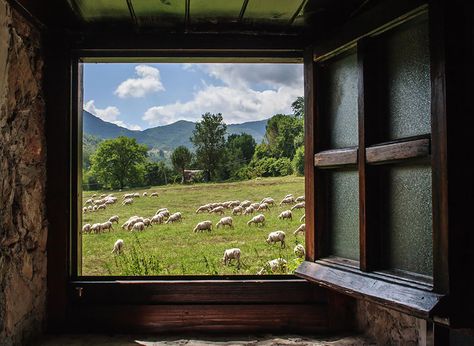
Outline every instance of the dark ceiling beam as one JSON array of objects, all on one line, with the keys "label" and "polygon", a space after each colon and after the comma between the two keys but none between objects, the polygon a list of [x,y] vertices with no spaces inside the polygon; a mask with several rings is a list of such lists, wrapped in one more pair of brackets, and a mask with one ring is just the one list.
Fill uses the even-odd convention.
[{"label": "dark ceiling beam", "polygon": [[190,25],[190,0],[185,0],[185,28],[184,32],[187,33],[189,29]]},{"label": "dark ceiling beam", "polygon": [[239,23],[242,22],[244,16],[249,0],[244,0],[242,5],[241,12],[240,10],[238,21]]},{"label": "dark ceiling beam", "polygon": [[139,29],[139,25],[138,20],[135,13],[132,2],[132,0],[127,0],[127,4],[132,20],[135,30],[136,31],[140,30]]},{"label": "dark ceiling beam", "polygon": [[309,0],[302,0],[300,5],[299,5],[297,9],[290,19],[288,23],[288,26],[291,26],[296,18],[303,7],[307,2]]}]

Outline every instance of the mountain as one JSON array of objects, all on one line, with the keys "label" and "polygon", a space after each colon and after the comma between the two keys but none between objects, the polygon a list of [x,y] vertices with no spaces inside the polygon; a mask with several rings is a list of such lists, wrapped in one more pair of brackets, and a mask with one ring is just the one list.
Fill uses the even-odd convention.
[{"label": "mountain", "polygon": [[[142,131],[130,130],[105,121],[84,110],[83,112],[83,133],[89,135],[104,139],[115,138],[119,136],[125,136],[135,138],[140,144],[145,144],[151,148],[160,149],[166,151],[170,151],[179,146],[183,145],[191,149],[193,148],[192,144],[189,139],[195,127],[195,123],[189,121],[181,120],[171,124],[147,129]],[[227,124],[227,130],[228,134],[234,134],[247,133],[254,137],[257,143],[261,142],[265,133],[265,129],[268,119],[263,120],[247,122],[240,124]]]}]

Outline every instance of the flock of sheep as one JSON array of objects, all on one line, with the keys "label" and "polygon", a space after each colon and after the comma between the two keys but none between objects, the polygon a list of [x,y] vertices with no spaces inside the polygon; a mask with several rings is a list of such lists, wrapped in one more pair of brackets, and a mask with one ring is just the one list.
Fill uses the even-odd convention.
[{"label": "flock of sheep", "polygon": [[[236,200],[232,201],[209,203],[198,207],[195,214],[204,213],[224,215],[227,211],[231,211],[232,216],[224,216],[216,223],[215,228],[225,227],[234,228],[233,217],[251,215],[257,212],[269,211],[275,204],[274,198],[266,197],[259,202],[253,203],[249,200],[241,201]],[[181,212],[170,213],[169,208],[160,208],[149,218],[136,215],[131,217],[121,225],[122,229],[130,231],[142,231],[154,224],[169,224],[182,221],[183,217]],[[288,194],[279,203],[279,207],[291,205],[291,208],[283,211],[279,214],[278,219],[285,220],[293,220],[293,210],[305,209],[305,199],[303,195],[295,198],[292,194]],[[86,213],[106,209],[107,205],[117,203],[117,198],[111,194],[102,196],[95,200],[96,194],[86,201],[82,211]],[[82,228],[82,233],[99,233],[113,230],[113,223],[119,224],[119,215],[114,215],[103,223],[85,224]],[[267,272],[286,272],[287,262],[283,257],[268,261],[256,274],[263,274]],[[225,250],[222,260],[224,265],[229,265],[233,259],[240,269],[242,252],[239,248],[230,248]],[[269,245],[279,243],[283,249],[286,245],[285,241],[286,235],[284,231],[277,230],[269,233],[266,241]],[[199,222],[194,228],[192,232],[212,231],[213,223],[210,219]],[[246,225],[264,226],[266,219],[264,213],[259,213],[251,218]],[[129,205],[133,203],[134,198],[140,198],[140,193],[128,193],[123,195],[121,205]],[[118,239],[113,246],[112,253],[118,255],[122,253],[124,246],[123,239]],[[292,250],[297,257],[305,257],[305,247],[298,243]],[[305,223],[303,223],[292,233],[296,236],[305,232]],[[149,197],[158,197],[158,193],[152,192]],[[305,214],[300,217],[300,222],[304,222]],[[143,192],[142,196],[147,197],[149,193]]]}]

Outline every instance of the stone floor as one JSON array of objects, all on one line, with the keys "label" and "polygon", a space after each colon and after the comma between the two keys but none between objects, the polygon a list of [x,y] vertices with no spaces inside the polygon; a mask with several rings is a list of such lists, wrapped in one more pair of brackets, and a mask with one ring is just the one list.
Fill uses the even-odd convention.
[{"label": "stone floor", "polygon": [[224,337],[203,337],[191,338],[148,336],[114,335],[103,335],[84,334],[80,335],[66,335],[46,336],[36,345],[47,346],[78,346],[82,345],[87,346],[97,345],[110,346],[131,346],[135,345],[154,346],[168,346],[172,345],[181,346],[202,346],[206,345],[225,346],[291,346],[295,345],[302,346],[317,346],[332,345],[351,346],[376,345],[365,338],[360,336],[343,336],[339,337],[317,336],[310,337],[306,336],[298,336],[292,335],[280,336],[264,335],[260,336]]}]

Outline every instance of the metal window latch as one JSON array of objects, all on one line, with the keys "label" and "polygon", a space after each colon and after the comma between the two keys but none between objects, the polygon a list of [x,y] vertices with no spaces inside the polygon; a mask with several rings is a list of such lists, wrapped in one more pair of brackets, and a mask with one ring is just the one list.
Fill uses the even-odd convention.
[{"label": "metal window latch", "polygon": [[83,287],[75,287],[76,292],[78,297],[81,298],[82,298],[83,294]]}]

